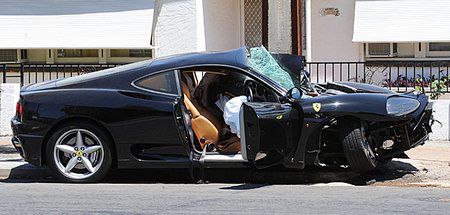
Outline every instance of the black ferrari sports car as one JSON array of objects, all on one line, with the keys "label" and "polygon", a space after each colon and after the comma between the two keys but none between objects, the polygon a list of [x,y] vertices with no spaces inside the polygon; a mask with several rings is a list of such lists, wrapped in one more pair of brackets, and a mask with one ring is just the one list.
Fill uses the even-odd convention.
[{"label": "black ferrari sports car", "polygon": [[356,172],[364,173],[372,170],[381,162],[387,161],[397,154],[424,143],[431,131],[432,115],[432,105],[426,95],[416,91],[400,94],[368,84],[346,82],[317,84],[310,83],[307,72],[302,70],[302,62],[295,56],[268,53],[264,48],[251,49],[249,56],[245,47],[227,52],[187,54],[135,63],[69,78],[29,85],[22,88],[16,114],[11,123],[14,135],[11,141],[25,160],[38,166],[47,165],[56,177],[64,181],[75,182],[93,182],[102,180],[112,168],[212,168],[228,167],[303,169],[310,165],[346,165]]}]

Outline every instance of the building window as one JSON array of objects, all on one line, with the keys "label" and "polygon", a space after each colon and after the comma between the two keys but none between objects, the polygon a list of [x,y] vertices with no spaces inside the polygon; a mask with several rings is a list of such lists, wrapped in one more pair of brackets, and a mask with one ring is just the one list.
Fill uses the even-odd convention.
[{"label": "building window", "polygon": [[0,62],[17,62],[17,50],[15,49],[0,49]]},{"label": "building window", "polygon": [[134,57],[151,58],[152,56],[152,50],[150,49],[113,49],[112,48],[110,57]]},{"label": "building window", "polygon": [[397,43],[367,43],[366,46],[366,57],[397,57],[398,55],[398,47]]},{"label": "building window", "polygon": [[442,42],[430,42],[432,43],[428,43],[427,56],[430,57],[449,57],[450,55],[450,43]]},{"label": "building window", "polygon": [[129,52],[129,56],[132,57],[151,57],[152,51],[153,50],[147,49],[130,49]]},{"label": "building window", "polygon": [[450,43],[441,42],[437,42],[435,43],[429,43],[429,51],[434,52],[432,51],[436,51],[440,52],[443,51],[450,52]]},{"label": "building window", "polygon": [[58,57],[62,58],[69,57],[67,58],[74,57],[98,57],[98,50],[96,49],[58,49],[57,54]]},{"label": "building window", "polygon": [[21,55],[21,59],[24,60],[28,58],[28,53],[26,49],[21,49],[20,51]]},{"label": "building window", "polygon": [[168,72],[165,72],[150,76],[142,79],[136,82],[137,86],[151,90],[159,91],[161,92],[173,94],[177,94],[177,86],[176,82],[175,73],[172,71]]},{"label": "building window", "polygon": [[262,45],[267,46],[268,35],[267,30],[268,32],[268,18],[267,20],[268,14],[268,0],[243,0],[244,28],[244,43],[247,48],[258,47]]}]

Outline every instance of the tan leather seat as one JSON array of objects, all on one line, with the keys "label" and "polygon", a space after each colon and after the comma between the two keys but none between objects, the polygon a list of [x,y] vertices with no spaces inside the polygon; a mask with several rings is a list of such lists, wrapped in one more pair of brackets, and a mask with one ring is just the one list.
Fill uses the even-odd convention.
[{"label": "tan leather seat", "polygon": [[184,95],[184,103],[186,107],[191,113],[192,118],[191,119],[192,128],[197,138],[200,143],[201,148],[203,149],[205,145],[210,144],[217,144],[220,136],[222,126],[219,120],[212,114],[200,105],[198,105],[196,101],[191,97],[188,86],[182,82],[182,87]]}]

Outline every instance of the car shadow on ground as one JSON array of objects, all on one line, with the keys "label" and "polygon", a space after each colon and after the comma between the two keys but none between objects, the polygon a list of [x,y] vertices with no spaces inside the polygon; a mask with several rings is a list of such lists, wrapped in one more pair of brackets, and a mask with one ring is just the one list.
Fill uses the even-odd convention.
[{"label": "car shadow on ground", "polygon": [[[220,183],[241,184],[241,185],[226,187],[220,189],[239,190],[255,189],[272,184],[310,184],[340,182],[363,186],[374,183],[399,179],[406,175],[415,173],[419,170],[409,163],[395,160],[382,165],[376,170],[366,174],[360,174],[352,172],[351,169],[344,167],[312,167],[296,171],[277,168],[263,170],[249,169],[205,169],[203,179],[199,169],[195,169],[192,177],[189,169],[141,169],[115,170],[102,182],[116,184],[127,183],[173,183]],[[36,182],[45,183],[49,182],[52,183],[58,182],[48,174],[48,169],[43,168],[41,177],[31,178],[23,177],[24,173],[22,168],[13,168],[9,178],[2,181],[12,183]]]},{"label": "car shadow on ground", "polygon": [[351,169],[344,167],[312,167],[302,170],[295,171],[275,168],[266,170],[246,169],[206,169],[204,175],[204,179],[202,179],[200,170],[194,170],[194,180],[190,175],[189,169],[166,169],[144,170],[117,170],[108,181],[110,183],[234,183],[242,184],[242,185],[227,187],[222,189],[233,189],[237,190],[256,189],[268,184],[310,184],[340,182],[348,183],[354,185],[369,185],[375,182],[381,182],[400,179],[406,175],[413,174],[419,171],[416,167],[408,163],[396,160],[381,165],[378,169],[366,174],[359,174],[351,171]]},{"label": "car shadow on ground", "polygon": [[390,181],[399,180],[408,175],[412,175],[418,173],[419,169],[409,163],[397,160],[394,160],[383,164],[380,164],[378,168],[370,173],[364,174],[360,174],[357,176],[348,180],[347,182],[354,185],[369,185],[378,182],[386,182]]}]

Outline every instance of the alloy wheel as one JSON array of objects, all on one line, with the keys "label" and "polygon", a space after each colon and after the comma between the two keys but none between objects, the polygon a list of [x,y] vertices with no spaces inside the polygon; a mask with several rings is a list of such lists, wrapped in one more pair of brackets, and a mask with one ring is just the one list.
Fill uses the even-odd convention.
[{"label": "alloy wheel", "polygon": [[102,143],[98,137],[93,133],[84,129],[71,129],[60,136],[56,142],[53,152],[55,163],[59,171],[66,177],[72,179],[85,179],[90,177],[98,171],[103,163],[104,155],[104,148]]}]

